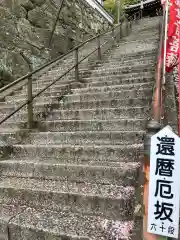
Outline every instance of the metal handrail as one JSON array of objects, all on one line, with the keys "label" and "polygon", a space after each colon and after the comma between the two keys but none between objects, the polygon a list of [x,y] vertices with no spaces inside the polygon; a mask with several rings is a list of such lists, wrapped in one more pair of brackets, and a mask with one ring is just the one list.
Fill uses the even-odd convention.
[{"label": "metal handrail", "polygon": [[98,37],[102,37],[101,36],[109,33],[122,24],[123,19],[124,21],[124,15],[121,19],[121,23],[120,23],[117,25],[112,27],[111,30],[103,32],[92,37],[88,39],[76,46],[72,49],[70,50],[66,53],[60,56],[59,56],[51,61],[46,63],[40,67],[29,73],[25,75],[11,83],[7,85],[0,89],[0,94],[6,90],[7,90],[17,84],[21,82],[35,74],[39,72],[43,69],[62,59],[77,49],[81,48],[83,46],[87,43],[91,42],[92,41]]},{"label": "metal handrail", "polygon": [[[106,41],[102,44],[100,44],[100,37],[109,33],[112,31],[112,33],[114,40],[119,34],[119,38],[120,40],[121,30],[121,26],[124,19],[124,16],[123,16],[120,23],[112,28],[112,29],[103,33],[98,34],[95,36],[87,40],[75,47],[67,53],[44,65],[30,73],[20,78],[6,86],[0,89],[0,93],[1,93],[26,79],[28,79],[27,85],[28,87],[28,98],[26,102],[24,103],[10,114],[0,121],[0,125],[10,118],[11,117],[25,106],[27,105],[28,107],[28,125],[29,129],[31,129],[33,125],[33,100],[40,95],[59,80],[69,73],[71,70],[75,69],[75,80],[78,81],[79,79],[79,64],[86,59],[91,55],[97,51],[98,51],[98,56],[100,61],[101,59],[101,48],[109,41]],[[35,95],[33,97],[32,88],[32,75],[47,67],[59,60],[63,58],[74,51],[75,51],[75,58],[76,62],[74,66],[73,66],[47,86]],[[98,47],[82,59],[79,62],[78,57],[78,53],[79,49],[87,43],[88,43],[95,39],[97,39],[97,41]],[[120,31],[115,37],[114,34],[114,30],[120,26]],[[131,27],[131,24],[126,24],[127,28]]]},{"label": "metal handrail", "polygon": [[[152,234],[151,234],[147,232],[148,216],[148,197],[149,187],[150,165],[151,143],[151,137],[157,133],[161,128],[161,119],[162,113],[164,114],[164,101],[163,97],[165,94],[163,91],[163,85],[164,87],[163,80],[163,66],[164,62],[162,61],[163,45],[164,36],[165,28],[165,11],[164,9],[162,24],[161,22],[159,49],[157,61],[158,61],[157,65],[155,81],[155,90],[153,95],[152,108],[152,114],[151,118],[148,122],[147,128],[147,132],[144,138],[144,150],[143,169],[144,173],[143,200],[143,235],[142,239],[151,239],[153,238]],[[160,239],[155,237],[154,239]]]},{"label": "metal handrail", "polygon": [[56,18],[55,22],[54,22],[52,31],[50,36],[49,43],[49,47],[51,44],[51,42],[55,31],[58,20],[63,6],[65,0],[61,0],[60,4]]},{"label": "metal handrail", "polygon": [[162,94],[163,96],[163,74],[162,72],[164,63],[162,60],[162,55],[164,39],[165,27],[165,10],[164,12],[160,31],[160,40],[159,44],[158,61],[156,72],[155,86],[155,90],[153,98],[153,119],[159,123],[161,122],[161,115],[164,110],[163,107]]}]

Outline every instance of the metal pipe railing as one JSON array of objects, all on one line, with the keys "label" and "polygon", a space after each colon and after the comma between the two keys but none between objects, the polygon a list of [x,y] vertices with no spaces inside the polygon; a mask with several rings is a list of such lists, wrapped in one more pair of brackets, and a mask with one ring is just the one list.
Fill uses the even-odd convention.
[{"label": "metal pipe railing", "polygon": [[[66,53],[60,56],[59,56],[51,61],[45,64],[33,71],[25,75],[11,83],[7,85],[0,89],[0,94],[6,90],[27,79],[33,75],[34,75],[42,70],[47,67],[48,67],[54,63],[60,60],[61,60],[68,55],[73,52],[78,48],[78,49],[82,47],[86,44],[94,40],[98,37],[100,37],[111,32],[113,30],[110,30],[103,32],[92,37],[79,44],[79,45],[74,47],[74,48],[70,50]],[[117,25],[112,27],[112,29],[116,29],[119,25],[119,24]],[[121,19],[122,22],[124,19],[124,15]]]},{"label": "metal pipe railing", "polygon": [[152,117],[147,126],[147,132],[144,139],[144,163],[143,161],[144,169],[144,180],[143,207],[143,234],[142,239],[147,240],[156,240],[165,239],[164,237],[153,234],[151,234],[147,232],[148,210],[149,185],[150,165],[150,153],[151,141],[151,137],[158,132],[161,128],[161,119],[163,114],[164,116],[164,97],[165,93],[163,89],[164,89],[164,84],[163,77],[165,76],[163,72],[165,62],[161,59],[163,59],[163,54],[166,54],[164,50],[163,44],[164,44],[165,29],[167,29],[166,25],[167,23],[166,17],[167,15],[165,10],[164,9],[163,17],[161,25],[160,34],[160,39],[158,56],[157,61],[158,61],[157,65],[155,83],[155,90],[153,96]]},{"label": "metal pipe railing", "polygon": [[49,47],[50,47],[53,36],[56,28],[59,17],[63,6],[64,0],[60,0],[60,4],[56,18],[55,22],[54,22],[53,26],[49,40],[49,45],[48,43]]},{"label": "metal pipe railing", "polygon": [[[66,75],[72,70],[75,69],[75,80],[79,82],[79,64],[86,59],[91,55],[97,51],[98,53],[98,59],[101,60],[102,58],[101,48],[109,41],[105,41],[102,45],[100,39],[100,37],[106,34],[113,33],[113,41],[117,36],[121,36],[119,32],[115,35],[114,31],[120,28],[118,27],[122,24],[122,20],[124,20],[124,15],[121,19],[121,23],[113,27],[112,30],[108,31],[104,33],[98,34],[94,37],[91,38],[80,44],[71,50],[66,54],[57,58],[49,63],[48,63],[36,70],[22,77],[10,84],[0,89],[0,93],[1,93],[12,87],[17,84],[24,80],[28,80],[27,84],[28,90],[28,94],[27,101],[24,103],[10,114],[0,121],[0,124],[2,124],[25,106],[28,105],[28,125],[29,129],[31,129],[33,125],[33,100],[40,95],[50,87]],[[73,53],[71,52],[75,52],[75,65],[73,66],[69,69],[63,74],[35,95],[33,96],[32,86],[33,80],[32,82],[32,77],[33,75],[46,67],[50,66],[53,63],[61,59],[66,56],[70,53]],[[80,48],[86,44],[94,40],[96,39],[97,43],[97,48],[83,58],[83,59],[79,60],[79,55],[78,53]],[[131,24],[128,25],[131,26]]]},{"label": "metal pipe railing", "polygon": [[162,85],[163,77],[162,73],[163,67],[162,55],[163,47],[164,37],[165,19],[165,14],[163,14],[163,18],[160,31],[160,40],[159,44],[158,61],[156,72],[155,87],[155,92],[153,98],[153,119],[159,123],[161,122],[162,103]]}]

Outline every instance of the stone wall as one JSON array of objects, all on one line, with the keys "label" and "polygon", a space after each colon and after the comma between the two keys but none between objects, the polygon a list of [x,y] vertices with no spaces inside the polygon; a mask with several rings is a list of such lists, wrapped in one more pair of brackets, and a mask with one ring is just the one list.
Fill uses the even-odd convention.
[{"label": "stone wall", "polygon": [[95,34],[98,29],[102,31],[109,28],[108,22],[96,11],[87,5],[85,5],[85,0],[75,0],[75,4],[73,4],[73,0],[65,0],[62,10],[57,23],[57,26],[50,45],[49,46],[49,41],[60,3],[60,0],[0,0],[0,87],[1,87],[32,70],[55,57],[66,52],[78,43]]}]

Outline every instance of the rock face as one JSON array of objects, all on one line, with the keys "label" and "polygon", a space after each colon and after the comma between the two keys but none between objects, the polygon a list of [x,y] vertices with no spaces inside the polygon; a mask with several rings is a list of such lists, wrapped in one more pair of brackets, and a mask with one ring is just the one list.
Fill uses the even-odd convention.
[{"label": "rock face", "polygon": [[65,0],[63,6],[51,43],[49,44],[51,34],[58,11],[60,0],[0,0],[0,87],[1,87],[32,70],[58,55],[66,52],[79,42],[92,35],[99,29],[104,30],[109,27],[108,22],[93,9],[85,5],[85,2],[81,0],[75,0],[75,5],[72,0]]}]

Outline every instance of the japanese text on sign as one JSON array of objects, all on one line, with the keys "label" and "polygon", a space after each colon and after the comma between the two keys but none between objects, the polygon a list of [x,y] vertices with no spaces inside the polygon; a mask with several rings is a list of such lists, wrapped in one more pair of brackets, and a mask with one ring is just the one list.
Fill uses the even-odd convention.
[{"label": "japanese text on sign", "polygon": [[172,130],[167,126],[151,138],[150,163],[150,175],[149,192],[148,215],[148,232],[160,235],[174,238],[178,238],[179,220],[179,210],[180,188],[180,183],[179,179],[180,171],[180,140],[178,136],[172,132]]}]

